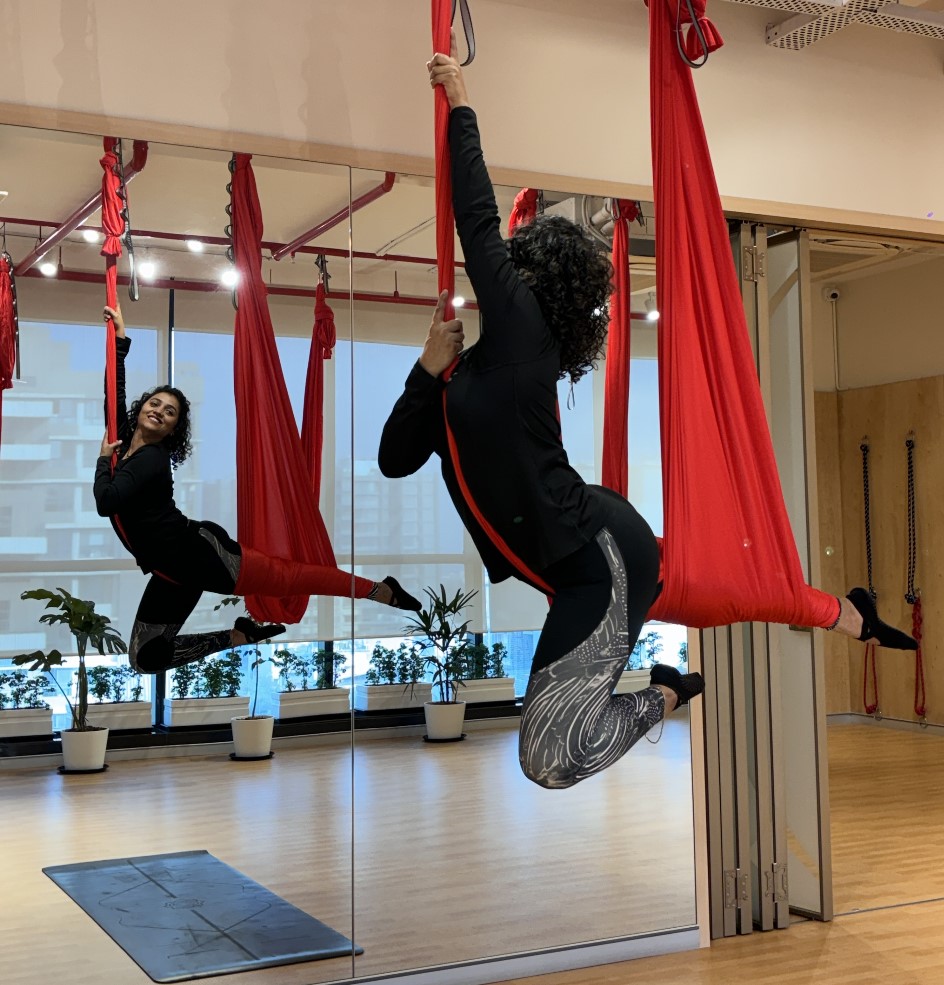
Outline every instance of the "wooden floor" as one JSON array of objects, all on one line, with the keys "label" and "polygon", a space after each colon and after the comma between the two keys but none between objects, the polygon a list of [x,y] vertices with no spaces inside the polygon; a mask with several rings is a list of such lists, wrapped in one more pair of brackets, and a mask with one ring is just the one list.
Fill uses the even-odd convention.
[{"label": "wooden floor", "polygon": [[146,985],[150,980],[40,869],[46,865],[197,849],[209,852],[365,947],[364,955],[226,976],[227,985],[305,985],[683,926],[695,922],[689,740],[686,718],[671,719],[658,746],[644,741],[617,766],[569,791],[544,791],[523,778],[516,762],[517,730],[474,731],[464,743],[431,747],[416,737],[360,742],[351,765],[350,748],[333,746],[278,751],[273,761],[233,764],[224,752],[210,758],[115,761],[103,775],[61,777],[48,768],[1,773],[4,869],[0,879],[1,981],[10,985],[87,984]]}]

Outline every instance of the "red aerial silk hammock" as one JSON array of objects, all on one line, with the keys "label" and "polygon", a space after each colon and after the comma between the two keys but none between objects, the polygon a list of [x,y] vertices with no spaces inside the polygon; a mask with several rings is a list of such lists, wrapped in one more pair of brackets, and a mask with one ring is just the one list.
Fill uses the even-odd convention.
[{"label": "red aerial silk hammock", "polygon": [[[249,154],[236,154],[232,186],[232,227],[238,283],[234,343],[234,374],[237,432],[236,438],[238,542],[248,551],[296,562],[335,566],[334,553],[316,501],[312,495],[312,483],[282,372],[267,303],[267,293],[261,271],[262,216]],[[246,606],[255,620],[297,623],[303,618],[308,602],[308,596],[274,597],[256,595],[251,590],[246,593]]]},{"label": "red aerial silk hammock", "polygon": [[[677,51],[677,0],[650,0],[652,147],[657,228],[656,253],[657,290],[660,311],[659,358],[664,520],[663,566],[664,588],[649,616],[700,628],[753,620],[822,627],[832,625],[838,616],[838,600],[806,585],[783,498],[719,196],[689,68]],[[695,0],[698,21],[711,51],[722,41],[704,15],[704,0]],[[690,27],[685,49],[691,58],[698,56],[700,43]],[[682,7],[683,24],[691,21]]]},{"label": "red aerial silk hammock", "polygon": [[602,455],[602,484],[624,497],[628,497],[628,418],[631,322],[630,317],[629,224],[638,214],[637,203],[624,200],[614,200],[615,215],[612,260],[614,268],[614,291],[610,301],[610,320],[605,368],[603,448]]},{"label": "red aerial silk hammock", "polygon": [[9,256],[3,252],[0,256],[0,435],[2,435],[2,395],[4,390],[12,388],[16,357],[17,316],[14,297],[13,280],[13,266]]},{"label": "red aerial silk hammock", "polygon": [[518,226],[530,224],[536,217],[540,193],[537,189],[523,188],[516,196],[509,218],[508,229],[508,234],[510,237]]},{"label": "red aerial silk hammock", "polygon": [[310,477],[314,503],[318,504],[320,500],[323,444],[324,360],[331,359],[336,340],[336,331],[333,312],[326,300],[324,283],[319,283],[316,288],[315,315],[306,380],[301,440],[307,468]]}]

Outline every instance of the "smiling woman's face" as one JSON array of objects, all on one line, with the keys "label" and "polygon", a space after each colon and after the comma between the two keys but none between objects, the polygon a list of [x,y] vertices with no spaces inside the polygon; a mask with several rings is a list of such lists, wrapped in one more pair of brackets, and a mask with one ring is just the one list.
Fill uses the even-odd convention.
[{"label": "smiling woman's face", "polygon": [[173,394],[159,391],[151,396],[143,405],[138,415],[136,425],[146,439],[157,442],[161,440],[172,432],[176,426],[180,415],[180,403]]}]

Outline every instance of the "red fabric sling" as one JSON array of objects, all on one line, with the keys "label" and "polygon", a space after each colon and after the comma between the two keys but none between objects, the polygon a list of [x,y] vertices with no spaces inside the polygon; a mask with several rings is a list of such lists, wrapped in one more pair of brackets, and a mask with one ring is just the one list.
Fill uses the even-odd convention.
[{"label": "red fabric sling", "polygon": [[[100,253],[105,259],[106,305],[114,309],[118,306],[117,289],[117,261],[122,253],[121,238],[124,232],[124,220],[121,214],[122,204],[119,196],[120,178],[117,172],[118,158],[114,151],[116,139],[108,137],[103,142],[105,153],[99,161],[103,170],[102,183],[102,207],[101,211],[104,240]],[[117,440],[116,373],[115,325],[109,318],[106,324],[106,430],[109,443]],[[115,464],[117,453],[112,459],[112,470]]]},{"label": "red fabric sling", "polygon": [[615,219],[612,258],[614,270],[614,291],[610,301],[610,320],[605,368],[602,467],[602,485],[628,498],[628,420],[631,342],[629,246],[629,223],[639,215],[636,203],[623,200],[614,200]]},{"label": "red fabric sling", "polygon": [[[832,626],[838,615],[838,600],[806,585],[784,503],[720,201],[689,67],[681,60],[676,43],[677,0],[650,0],[652,147],[657,228],[656,263],[660,316],[659,347],[660,401],[665,531],[663,549],[664,589],[649,616],[697,628],[754,620],[811,626]],[[722,41],[704,17],[704,4],[696,2],[699,23],[712,48]],[[687,50],[696,49],[690,36]]]},{"label": "red fabric sling", "polygon": [[[312,483],[279,361],[261,268],[262,217],[249,155],[237,153],[232,183],[232,227],[238,283],[234,341],[234,375],[237,435],[236,442],[238,541],[249,549],[290,561],[334,566],[333,551],[316,501],[312,495]],[[250,594],[245,598],[248,610],[256,620],[291,623],[301,621],[308,603],[308,596],[269,597]]]},{"label": "red fabric sling", "polygon": [[538,190],[530,188],[523,188],[516,196],[509,218],[508,227],[508,234],[510,237],[519,225],[527,225],[534,221],[537,214],[537,210],[540,194]]},{"label": "red fabric sling", "polygon": [[[438,270],[438,289],[441,294],[445,289],[449,294],[443,318],[448,321],[455,317],[452,301],[455,293],[455,239],[451,178],[451,157],[448,138],[448,130],[450,109],[444,88],[436,85],[434,93],[435,185],[436,235]],[[449,54],[451,49],[452,0],[431,0],[432,24],[432,40],[434,53]]]},{"label": "red fabric sling", "polygon": [[16,344],[17,316],[14,300],[13,279],[13,266],[7,254],[3,253],[0,257],[0,436],[2,436],[2,395],[4,390],[12,388],[16,357]]},{"label": "red fabric sling", "polygon": [[319,283],[316,289],[315,312],[305,389],[301,440],[307,468],[310,477],[314,503],[318,504],[320,500],[322,464],[324,414],[324,360],[331,359],[336,341],[336,331],[333,312],[326,300],[324,283]]}]

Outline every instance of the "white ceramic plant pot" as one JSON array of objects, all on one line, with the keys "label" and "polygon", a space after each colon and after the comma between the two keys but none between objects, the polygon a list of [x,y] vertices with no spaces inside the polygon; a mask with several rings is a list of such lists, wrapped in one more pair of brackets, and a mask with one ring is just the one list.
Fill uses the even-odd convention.
[{"label": "white ceramic plant pot", "polygon": [[109,729],[105,728],[93,728],[83,731],[64,729],[61,733],[64,770],[68,772],[79,772],[100,770],[104,765]]},{"label": "white ceramic plant pot", "polygon": [[427,738],[431,741],[443,741],[461,738],[464,721],[465,707],[465,701],[455,702],[425,702],[424,707],[427,731]]},{"label": "white ceramic plant pot", "polygon": [[273,716],[251,716],[236,717],[231,720],[234,746],[234,754],[237,759],[250,759],[267,757],[270,753],[274,724]]}]

